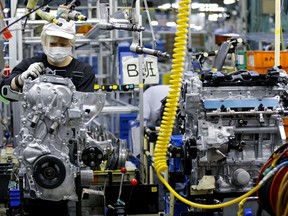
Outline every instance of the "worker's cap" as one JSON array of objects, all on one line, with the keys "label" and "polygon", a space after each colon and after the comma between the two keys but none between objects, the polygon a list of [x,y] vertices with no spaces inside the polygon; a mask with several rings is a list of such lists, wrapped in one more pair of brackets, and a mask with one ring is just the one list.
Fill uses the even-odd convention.
[{"label": "worker's cap", "polygon": [[43,30],[47,35],[61,37],[69,39],[74,39],[76,32],[75,22],[71,20],[70,21],[66,21],[65,19],[60,18],[59,21],[63,25],[59,26],[53,23],[49,23],[44,25]]}]

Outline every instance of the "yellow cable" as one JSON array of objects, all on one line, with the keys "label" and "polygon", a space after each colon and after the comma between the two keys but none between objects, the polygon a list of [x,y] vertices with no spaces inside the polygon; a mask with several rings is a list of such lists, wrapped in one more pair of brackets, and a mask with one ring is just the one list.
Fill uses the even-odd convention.
[{"label": "yellow cable", "polygon": [[240,203],[239,201],[238,208],[237,216],[243,216],[244,214],[244,205],[245,205],[247,201],[252,200],[256,200],[259,198],[257,197],[246,197],[248,198],[244,198]]},{"label": "yellow cable", "polygon": [[181,0],[179,4],[179,11],[177,23],[177,29],[175,41],[175,45],[172,63],[172,69],[170,79],[169,88],[169,92],[167,98],[167,102],[165,107],[158,138],[155,149],[155,168],[157,172],[161,172],[167,170],[166,157],[166,153],[170,139],[177,109],[180,92],[182,76],[184,69],[184,64],[186,51],[189,16],[189,9],[191,4],[191,0]]},{"label": "yellow cable", "polygon": [[182,77],[184,69],[184,64],[186,52],[189,17],[189,11],[191,3],[191,0],[180,0],[179,4],[177,24],[177,28],[175,42],[174,46],[175,46],[173,55],[171,75],[170,74],[169,90],[162,120],[158,137],[156,144],[154,158],[155,168],[158,174],[168,169],[166,162],[166,153],[170,139],[174,122],[180,94],[181,85]]},{"label": "yellow cable", "polygon": [[[243,199],[248,197],[250,196],[258,190],[259,190],[261,186],[260,185],[256,185],[253,189],[239,197],[227,202],[219,204],[214,204],[210,205],[200,204],[193,202],[190,201],[178,194],[168,183],[162,176],[161,174],[157,172],[157,175],[160,180],[175,197],[179,200],[186,204],[196,208],[208,209],[212,209],[223,208],[231,205],[236,204],[243,200]],[[155,163],[155,158],[154,161]]]},{"label": "yellow cable", "polygon": [[287,210],[288,210],[287,208],[288,204],[288,187],[286,190],[286,193],[284,197],[283,198],[284,202],[283,203],[284,207],[285,205],[286,207],[284,211],[284,216],[286,215],[287,216],[288,212]]},{"label": "yellow cable", "polygon": [[284,212],[284,216],[288,216],[288,204],[287,204]]},{"label": "yellow cable", "polygon": [[158,137],[155,148],[154,160],[155,168],[157,175],[159,179],[176,198],[186,204],[197,208],[210,209],[222,208],[237,203],[256,192],[260,187],[260,185],[258,185],[251,190],[245,194],[233,200],[224,203],[212,205],[205,205],[192,202],[184,198],[175,191],[162,176],[161,173],[167,170],[168,168],[166,161],[166,154],[168,146],[172,132],[173,127],[180,94],[181,84],[183,74],[187,43],[187,38],[189,23],[189,13],[191,2],[191,0],[182,0],[179,2],[179,6],[177,18],[177,28],[174,47],[173,54],[172,67],[169,85],[169,92],[167,98],[167,102],[164,111],[164,115],[162,120]]},{"label": "yellow cable", "polygon": [[274,152],[273,156],[274,160],[272,162],[271,166],[274,168],[275,167],[277,162],[279,158],[279,154],[275,154]]},{"label": "yellow cable", "polygon": [[243,216],[244,212],[244,206],[247,200],[247,198],[243,198],[245,199],[241,200],[238,206],[238,209],[237,216]]}]

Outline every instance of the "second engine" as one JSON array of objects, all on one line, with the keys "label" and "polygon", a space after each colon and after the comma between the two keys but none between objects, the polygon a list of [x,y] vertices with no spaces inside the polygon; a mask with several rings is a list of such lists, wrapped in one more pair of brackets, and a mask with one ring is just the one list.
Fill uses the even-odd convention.
[{"label": "second engine", "polygon": [[241,192],[250,190],[256,182],[260,169],[277,147],[285,143],[286,138],[283,121],[287,112],[287,96],[286,73],[271,71],[267,74],[259,74],[255,72],[244,72],[233,74],[224,74],[220,72],[204,74],[201,78],[196,74],[191,74],[185,78],[182,88],[182,95],[180,103],[180,112],[184,120],[183,135],[184,143],[184,168],[185,174],[190,175],[191,194],[199,194],[212,193],[213,190],[220,193],[233,192]]}]

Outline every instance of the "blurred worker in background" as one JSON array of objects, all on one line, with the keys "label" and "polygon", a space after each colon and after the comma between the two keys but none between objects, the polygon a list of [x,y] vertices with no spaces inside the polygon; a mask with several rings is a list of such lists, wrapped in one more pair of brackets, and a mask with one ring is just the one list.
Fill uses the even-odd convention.
[{"label": "blurred worker in background", "polygon": [[[159,126],[161,122],[159,122],[160,116],[160,110],[162,103],[161,101],[168,95],[169,86],[167,85],[156,85],[150,87],[144,91],[143,96],[143,114],[144,122],[148,125]],[[139,120],[139,115],[138,118]]]},{"label": "blurred worker in background", "polygon": [[43,54],[22,60],[18,65],[14,67],[10,76],[4,78],[0,85],[1,89],[3,85],[10,85],[11,89],[15,91],[21,90],[24,84],[24,80],[30,77],[34,79],[44,72],[45,68],[49,68],[53,71],[56,71],[56,75],[71,78],[75,86],[77,91],[88,92],[94,92],[95,77],[92,66],[89,65],[76,59],[72,55],[72,49],[75,43],[75,39],[76,31],[75,22],[71,20],[69,22],[61,18],[58,20],[62,23],[62,27],[53,23],[49,23],[44,25],[41,35],[41,43],[43,47]]},{"label": "blurred worker in background", "polygon": [[[161,110],[162,102],[161,102],[168,94],[169,86],[167,85],[156,85],[150,87],[144,91],[143,96],[143,112],[144,126],[159,126],[161,122]],[[130,137],[132,145],[132,149],[131,149],[134,156],[139,156],[140,152],[140,145],[139,141],[141,137],[140,134],[139,126],[140,116],[138,115],[136,120],[135,121],[131,121],[130,126],[131,126]]]},{"label": "blurred worker in background", "polygon": [[[155,127],[160,126],[164,112],[169,91],[169,85],[156,85],[150,87],[144,91],[143,96],[143,112],[144,126],[150,126]],[[139,127],[140,116],[138,115],[136,121],[131,121],[130,125],[131,129],[129,138],[132,144],[132,152],[134,156],[139,156],[140,152],[140,147],[139,140],[141,139]],[[172,133],[173,135],[177,135],[181,134],[180,132],[180,128],[182,124],[181,120],[178,115],[178,111],[177,109],[176,118]]]}]

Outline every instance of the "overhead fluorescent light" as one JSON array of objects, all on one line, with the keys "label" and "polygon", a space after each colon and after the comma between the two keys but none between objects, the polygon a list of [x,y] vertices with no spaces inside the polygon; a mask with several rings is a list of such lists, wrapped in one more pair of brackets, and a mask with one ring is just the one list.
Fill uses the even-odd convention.
[{"label": "overhead fluorescent light", "polygon": [[171,4],[170,3],[166,3],[157,7],[160,9],[167,9],[171,8]]},{"label": "overhead fluorescent light", "polygon": [[225,12],[226,10],[226,8],[222,7],[201,7],[200,6],[199,11],[204,12]]},{"label": "overhead fluorescent light", "polygon": [[191,25],[190,23],[190,28],[194,29],[198,31],[203,30],[203,27],[201,26],[196,25],[192,23]]},{"label": "overhead fluorescent light", "polygon": [[235,0],[224,0],[224,4],[228,5],[229,4],[233,4],[237,1]]},{"label": "overhead fluorescent light", "polygon": [[167,21],[166,26],[171,27],[175,27],[176,25],[176,23],[174,22],[168,22]]},{"label": "overhead fluorescent light", "polygon": [[177,9],[179,8],[179,3],[172,3],[172,8]]},{"label": "overhead fluorescent light", "polygon": [[200,7],[202,4],[195,2],[197,3],[192,3],[191,6],[192,9],[196,9],[200,8]]},{"label": "overhead fluorescent light", "polygon": [[217,21],[219,16],[217,15],[219,14],[209,14],[208,19],[210,21]]},{"label": "overhead fluorescent light", "polygon": [[151,25],[153,26],[157,26],[158,25],[158,21],[151,21]]},{"label": "overhead fluorescent light", "polygon": [[223,7],[218,7],[220,6],[216,3],[192,3],[191,6],[192,9],[198,9],[199,11],[206,12],[223,12],[227,10]]}]

